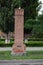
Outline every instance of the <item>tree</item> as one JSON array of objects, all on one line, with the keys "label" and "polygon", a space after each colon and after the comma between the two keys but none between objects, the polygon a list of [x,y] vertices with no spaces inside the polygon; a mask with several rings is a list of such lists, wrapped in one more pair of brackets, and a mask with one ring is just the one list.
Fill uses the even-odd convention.
[{"label": "tree", "polygon": [[14,31],[14,27],[12,26],[14,26],[13,21],[13,9],[12,4],[12,0],[0,0],[1,7],[0,5],[1,9],[0,10],[2,21],[1,19],[2,25],[1,23],[1,28],[4,33],[6,33],[6,39],[8,39],[8,36],[9,32],[13,32]]},{"label": "tree", "polygon": [[[30,19],[35,19],[37,15],[38,12],[36,10],[37,6],[39,5],[38,0],[0,0],[0,9],[2,21],[1,20],[2,24],[1,27],[3,32],[5,32],[8,37],[8,33],[11,32],[15,31],[14,30],[14,23],[13,18],[14,20],[13,15],[14,17],[14,11],[16,7],[17,9],[20,5],[22,9],[23,7],[25,12],[24,18],[25,16],[25,26],[26,24],[28,25],[30,23],[27,24],[27,21],[26,23],[27,19],[32,18]],[[30,25],[30,27],[31,27],[31,26]],[[27,27],[25,27],[25,28],[26,28]]]},{"label": "tree", "polygon": [[39,4],[38,0],[22,0],[22,7],[24,8],[25,12],[25,16],[27,19],[30,18],[35,19],[38,13],[36,10],[36,8],[37,8]]},{"label": "tree", "polygon": [[[38,16],[38,11],[37,11],[36,10],[36,9],[39,5],[41,3],[37,1],[39,0],[15,0],[15,4],[14,7],[18,7],[21,6],[19,7],[24,8],[24,14],[25,26],[24,24],[25,31],[29,30],[28,33],[30,31],[31,33],[32,26],[31,28],[31,23],[27,22],[30,20],[28,19],[36,19],[37,14]],[[40,8],[40,7],[37,9],[39,10]],[[31,22],[31,20],[29,21]],[[33,21],[34,20],[32,20],[32,21]],[[30,26],[30,27],[29,28],[29,26]]]},{"label": "tree", "polygon": [[36,20],[34,27],[33,28],[33,36],[37,38],[38,37],[39,38],[43,38],[43,13],[41,16],[40,14],[37,18],[37,22]]}]

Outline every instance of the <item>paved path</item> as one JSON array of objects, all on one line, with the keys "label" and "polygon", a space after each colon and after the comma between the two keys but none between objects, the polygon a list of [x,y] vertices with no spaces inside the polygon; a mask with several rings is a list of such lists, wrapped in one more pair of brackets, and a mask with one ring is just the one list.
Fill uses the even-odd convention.
[{"label": "paved path", "polygon": [[[33,51],[31,50],[35,51],[33,50],[37,51],[36,50],[38,51],[39,50],[43,50],[43,47],[26,47],[27,52],[28,51]],[[0,47],[0,51],[11,51],[13,49],[10,47]]]},{"label": "paved path", "polygon": [[37,60],[33,59],[35,60],[31,59],[29,60],[0,60],[0,65],[43,65],[43,59],[38,59],[40,60],[35,59]]}]

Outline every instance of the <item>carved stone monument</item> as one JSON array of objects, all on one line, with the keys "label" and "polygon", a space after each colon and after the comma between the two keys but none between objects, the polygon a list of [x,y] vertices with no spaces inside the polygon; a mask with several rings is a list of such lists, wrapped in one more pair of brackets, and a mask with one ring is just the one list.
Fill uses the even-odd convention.
[{"label": "carved stone monument", "polygon": [[15,39],[14,43],[15,43],[13,46],[12,50],[12,54],[17,55],[21,55],[25,54],[26,50],[24,43],[23,45],[24,33],[24,9],[17,8],[16,10],[15,8]]}]

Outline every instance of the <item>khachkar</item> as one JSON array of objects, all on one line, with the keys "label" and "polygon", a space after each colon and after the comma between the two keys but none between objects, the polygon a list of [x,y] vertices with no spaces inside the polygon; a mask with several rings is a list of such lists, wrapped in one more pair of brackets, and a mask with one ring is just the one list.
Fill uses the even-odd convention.
[{"label": "khachkar", "polygon": [[24,33],[24,9],[18,8],[16,9],[15,10],[15,39],[14,43],[15,43],[13,46],[12,50],[12,54],[17,55],[24,55],[26,53],[26,49],[24,43],[23,45]]}]

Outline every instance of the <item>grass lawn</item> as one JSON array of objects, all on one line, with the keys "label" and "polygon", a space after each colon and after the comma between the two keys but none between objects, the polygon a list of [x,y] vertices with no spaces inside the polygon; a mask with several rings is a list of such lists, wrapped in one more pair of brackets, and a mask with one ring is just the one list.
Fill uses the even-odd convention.
[{"label": "grass lawn", "polygon": [[13,56],[11,55],[11,51],[0,51],[0,60],[7,60],[20,59],[43,59],[43,51],[27,51],[27,52],[26,56]]}]

